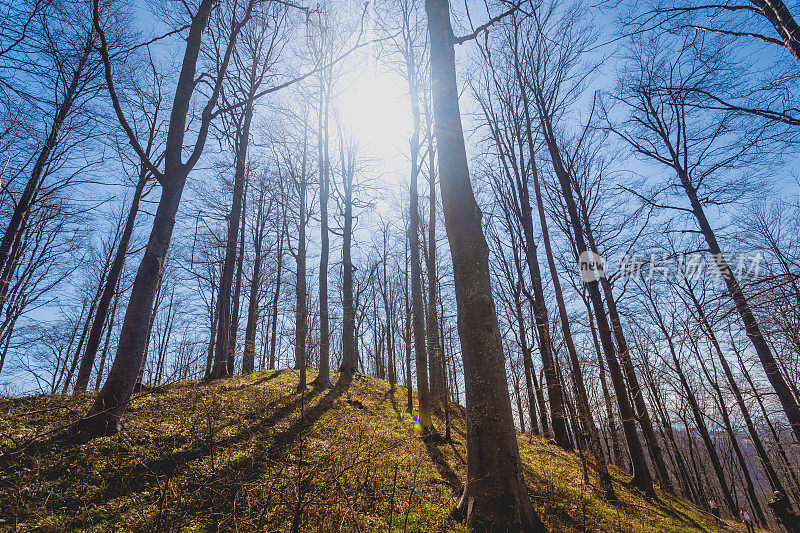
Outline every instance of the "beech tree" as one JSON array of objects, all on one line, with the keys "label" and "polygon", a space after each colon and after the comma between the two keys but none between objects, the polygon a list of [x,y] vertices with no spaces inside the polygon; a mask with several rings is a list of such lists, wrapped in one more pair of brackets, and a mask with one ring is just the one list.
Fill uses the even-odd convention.
[{"label": "beech tree", "polygon": [[481,225],[481,212],[476,202],[470,181],[456,85],[454,47],[455,37],[451,26],[449,4],[441,0],[425,0],[430,39],[431,79],[438,163],[443,210],[452,259],[459,319],[458,324],[461,342],[467,405],[467,480],[458,507],[463,516],[470,520],[476,530],[545,530],[530,501],[522,474],[522,466],[516,438],[499,329],[489,275],[488,249]]},{"label": "beech tree", "polygon": [[121,418],[128,405],[142,363],[156,290],[159,284],[181,197],[188,175],[199,159],[202,153],[237,37],[250,18],[256,0],[251,0],[243,6],[233,5],[228,15],[232,21],[223,58],[217,70],[209,97],[203,108],[197,137],[187,160],[183,160],[185,128],[193,93],[196,89],[195,75],[202,42],[202,36],[212,12],[219,7],[211,0],[202,0],[195,11],[190,14],[190,24],[181,72],[175,91],[164,153],[164,171],[160,171],[145,151],[127,119],[115,87],[105,31],[102,26],[98,0],[94,0],[94,27],[100,40],[106,80],[117,117],[142,163],[162,185],[161,196],[144,256],[137,272],[122,327],[116,355],[107,380],[88,413],[83,425],[88,434],[96,436],[119,432]]},{"label": "beech tree", "polygon": [[672,198],[640,194],[641,200],[655,206],[664,206],[692,216],[723,279],[727,290],[762,366],[781,404],[797,440],[800,441],[800,405],[783,375],[745,293],[721,247],[717,233],[710,223],[707,212],[709,206],[729,204],[749,185],[741,175],[738,182],[729,181],[720,187],[717,176],[722,169],[737,170],[753,159],[771,139],[756,123],[748,127],[746,136],[734,134],[743,127],[735,115],[725,110],[710,114],[688,103],[695,98],[693,88],[712,87],[723,82],[718,77],[726,66],[721,58],[721,51],[711,42],[695,43],[687,39],[683,44],[686,54],[673,60],[664,58],[657,40],[640,48],[640,71],[634,74],[638,79],[619,98],[629,113],[630,119],[625,126],[613,125],[609,128],[630,145],[637,154],[673,171],[675,183],[683,190],[688,207],[671,204]]}]

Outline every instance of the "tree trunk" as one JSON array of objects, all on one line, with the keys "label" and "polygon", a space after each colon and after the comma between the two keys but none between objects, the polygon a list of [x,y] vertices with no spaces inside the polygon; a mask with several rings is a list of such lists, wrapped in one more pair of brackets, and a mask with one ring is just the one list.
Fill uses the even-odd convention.
[{"label": "tree trunk", "polygon": [[[86,337],[89,330],[89,325],[91,322],[96,308],[97,298],[95,297],[90,304],[87,318],[77,346],[76,352],[73,358],[62,387],[62,394],[66,394],[70,384],[79,360],[80,360],[81,354]],[[102,284],[102,276],[101,278],[101,286]]]},{"label": "tree trunk", "polygon": [[520,391],[519,375],[517,374],[513,375],[514,381],[514,392],[517,405],[520,423],[520,433],[527,433],[526,428],[521,396]]},{"label": "tree trunk", "polygon": [[259,291],[261,276],[261,262],[262,246],[267,216],[264,212],[264,196],[265,188],[263,182],[259,194],[255,226],[254,243],[254,257],[253,270],[249,293],[248,310],[248,318],[246,326],[242,373],[248,374],[254,371],[255,363],[255,341],[257,325],[260,319],[259,312]]},{"label": "tree trunk", "polygon": [[232,204],[228,220],[228,226],[225,255],[217,299],[217,314],[218,318],[214,365],[212,377],[217,379],[231,376],[231,365],[229,361],[233,356],[230,350],[232,321],[231,308],[231,291],[237,266],[238,250],[238,243],[244,198],[244,191],[246,176],[246,165],[250,128],[253,112],[253,102],[251,98],[245,107],[241,129],[236,134],[235,158],[236,156]]},{"label": "tree trunk", "polygon": [[[536,418],[536,399],[532,379],[534,370],[531,355],[531,348],[528,344],[527,333],[526,331],[519,292],[515,292],[515,313],[517,321],[518,333],[520,340],[520,347],[523,359],[523,370],[525,375],[526,385],[526,390],[528,398],[530,424],[531,430],[536,436],[540,435],[539,427]],[[548,432],[546,426],[544,432]]]},{"label": "tree trunk", "polygon": [[120,428],[121,418],[127,407],[142,366],[156,291],[163,273],[163,268],[185,182],[186,175],[177,174],[174,179],[164,185],[146,249],[131,290],[131,297],[127,307],[114,362],[105,383],[88,414],[86,421],[91,431],[98,435],[115,434]]},{"label": "tree trunk", "polygon": [[[662,491],[673,492],[672,484],[666,466],[661,448],[654,430],[652,422],[629,350],[614,297],[610,281],[602,275],[600,282],[606,301],[607,307],[619,353],[619,359],[622,365],[636,412],[636,416],[643,433],[652,460],[655,465]],[[587,240],[591,251],[597,254],[598,250],[594,240],[593,233],[588,216],[588,210],[582,198],[580,199]]]},{"label": "tree trunk", "polygon": [[467,480],[458,508],[476,531],[544,531],[544,526],[532,506],[524,480],[509,396],[501,339],[489,274],[489,252],[481,225],[481,213],[475,200],[470,181],[458,100],[452,30],[448,2],[444,0],[425,0],[431,48],[431,71],[435,124],[443,210],[452,259],[466,392],[467,448]]},{"label": "tree trunk", "polygon": [[[342,264],[343,272],[342,295],[343,316],[342,329],[342,363],[340,371],[351,374],[356,372],[358,363],[355,345],[355,311],[353,299],[353,267],[351,254],[353,221],[353,175],[354,171],[352,159],[349,166],[345,164],[344,148],[339,148],[342,158],[342,178],[344,210],[344,216],[342,234]],[[340,147],[343,141],[340,135]],[[376,364],[377,362],[378,354],[376,349]],[[377,363],[375,371],[379,370]]]},{"label": "tree trunk", "polygon": [[[584,282],[591,301],[603,351],[609,368],[614,388],[631,459],[633,474],[632,485],[651,497],[656,497],[652,479],[637,432],[633,410],[629,400],[624,378],[616,356],[614,342],[604,309],[598,281]],[[578,255],[588,254],[588,248],[586,244],[579,214],[572,192],[572,183],[563,164],[549,117],[546,112],[541,95],[537,93],[537,106],[543,131],[555,173],[558,179],[566,206]]]},{"label": "tree trunk", "polygon": [[436,179],[434,159],[434,148],[432,135],[428,135],[429,201],[428,248],[426,269],[428,286],[427,315],[427,323],[426,327],[430,374],[430,394],[431,406],[434,411],[439,412],[446,401],[442,361],[442,355],[440,351],[438,317],[436,304],[437,300],[436,230]]},{"label": "tree trunk", "polygon": [[738,509],[734,502],[714,444],[710,436],[695,395],[688,382],[677,356],[671,334],[663,320],[657,305],[651,295],[646,293],[651,305],[651,310],[657,324],[664,336],[676,371],[689,403],[697,428],[706,447],[721,488],[727,506],[734,517],[738,517]]},{"label": "tree trunk", "polygon": [[280,290],[282,278],[283,254],[284,237],[288,238],[286,231],[285,221],[286,213],[284,208],[283,216],[283,220],[280,233],[277,256],[276,286],[272,304],[272,314],[269,365],[270,370],[274,369],[276,364],[277,318],[278,320],[278,304],[280,296]]},{"label": "tree trunk", "polygon": [[763,466],[772,489],[787,494],[775,470],[752,420],[740,389],[734,377],[731,369],[722,351],[716,335],[707,318],[703,308],[690,286],[687,284],[688,293],[691,298],[698,313],[699,320],[711,341],[721,365],[731,391],[741,412],[751,440]]},{"label": "tree trunk", "polygon": [[[551,246],[538,173],[535,164],[535,152],[527,94],[523,83],[521,79],[518,82],[522,90],[526,122],[528,126],[526,129],[530,155],[533,166],[533,181],[536,201],[545,252],[552,280],[563,334],[572,370],[572,380],[574,385],[578,407],[583,426],[588,434],[589,445],[597,463],[599,477],[607,498],[614,500],[615,496],[612,483],[604,458],[598,429],[593,419],[580,363],[573,340],[565,303],[557,271]],[[526,190],[524,211],[530,212],[530,205],[527,199],[528,195]]]},{"label": "tree trunk", "polygon": [[296,307],[295,330],[295,368],[300,371],[300,377],[297,387],[298,392],[306,390],[306,364],[307,357],[306,348],[307,326],[307,292],[306,269],[306,225],[307,221],[306,204],[306,145],[307,125],[304,129],[304,143],[302,167],[298,186],[299,197],[298,230],[298,247],[296,257]]},{"label": "tree trunk", "polygon": [[687,174],[682,168],[676,168],[682,185],[690,201],[691,207],[700,229],[725,283],[728,291],[743,322],[745,329],[768,378],[781,404],[794,433],[796,440],[800,443],[800,406],[793,395],[762,333],[758,322],[742,290],[720,248],[716,236],[707,219],[703,208],[697,196],[697,191],[691,183]]},{"label": "tree trunk", "polygon": [[111,312],[109,323],[107,328],[105,340],[98,368],[94,389],[95,391],[99,390],[102,382],[103,373],[105,365],[106,357],[117,312],[117,308],[119,297],[119,291],[115,295]]},{"label": "tree trunk", "polygon": [[412,341],[411,326],[411,313],[408,287],[409,283],[408,276],[409,265],[408,256],[408,245],[404,246],[405,256],[404,283],[405,320],[404,325],[405,332],[404,336],[406,367],[407,407],[407,413],[413,413],[413,391],[411,367],[411,345]]},{"label": "tree trunk", "polygon": [[[758,520],[762,524],[766,524],[766,519],[758,499],[753,481],[746,461],[731,423],[729,412],[722,392],[716,378],[716,369],[714,369],[715,376],[712,378],[695,344],[694,339],[690,339],[693,345],[695,353],[705,376],[715,393],[718,407],[723,420],[723,425],[728,435],[735,455],[745,482],[747,493]],[[733,515],[739,516],[739,505],[737,505]]]},{"label": "tree trunk", "polygon": [[794,471],[793,464],[789,460],[784,447],[776,430],[769,416],[769,414],[764,404],[763,399],[756,386],[746,369],[740,353],[733,344],[731,345],[736,354],[740,368],[745,379],[748,383],[759,406],[762,414],[771,434],[780,458],[793,487],[796,500],[800,502],[800,481]]},{"label": "tree trunk", "polygon": [[584,299],[589,319],[590,329],[597,357],[599,371],[599,375],[604,401],[608,426],[611,439],[611,444],[614,457],[614,464],[622,469],[626,468],[621,445],[617,428],[616,418],[612,403],[612,398],[609,391],[606,376],[606,371],[601,348],[597,335],[594,319],[590,304],[587,300]]},{"label": "tree trunk", "polygon": [[[318,143],[320,227],[321,236],[319,276],[320,333],[319,360],[318,374],[315,382],[316,386],[326,387],[330,385],[329,336],[328,282],[329,242],[328,205],[330,183],[329,172],[330,165],[329,148],[329,123],[330,87],[322,83],[320,87],[320,109],[318,138]],[[330,76],[330,70],[325,73]]]},{"label": "tree trunk", "polygon": [[210,307],[211,316],[210,335],[207,350],[206,367],[205,365],[204,379],[210,379],[213,368],[213,359],[216,336],[217,316],[215,302],[215,288],[212,280]]},{"label": "tree trunk", "polygon": [[87,342],[86,349],[82,358],[75,387],[75,393],[81,393],[86,391],[96,355],[99,346],[109,307],[114,296],[124,265],[131,236],[133,231],[141,197],[147,180],[147,172],[143,164],[142,166],[123,232],[99,302],[92,327]]},{"label": "tree trunk", "polygon": [[239,242],[239,249],[237,254],[236,281],[233,296],[233,304],[231,318],[231,328],[229,340],[229,349],[227,359],[227,375],[230,376],[234,375],[236,349],[240,316],[240,305],[244,256],[247,193],[248,185],[246,175],[245,180],[245,186],[242,201],[243,206],[241,216]]}]

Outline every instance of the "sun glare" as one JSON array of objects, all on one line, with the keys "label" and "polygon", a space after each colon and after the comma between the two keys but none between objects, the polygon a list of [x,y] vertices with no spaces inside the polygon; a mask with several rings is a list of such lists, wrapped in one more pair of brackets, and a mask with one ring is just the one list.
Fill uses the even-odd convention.
[{"label": "sun glare", "polygon": [[[405,160],[397,156],[407,151],[411,127],[407,101],[407,90],[404,86],[404,80],[395,74],[384,71],[372,62],[354,73],[339,98],[340,115],[343,125],[357,140],[361,157],[382,161],[383,166],[387,160],[402,165]],[[382,168],[381,172],[399,171],[401,168]]]}]

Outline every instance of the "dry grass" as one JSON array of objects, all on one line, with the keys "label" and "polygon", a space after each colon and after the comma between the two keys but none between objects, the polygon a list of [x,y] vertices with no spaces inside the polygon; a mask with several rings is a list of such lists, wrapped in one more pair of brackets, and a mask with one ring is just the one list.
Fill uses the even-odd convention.
[{"label": "dry grass", "polygon": [[[452,408],[453,443],[424,443],[414,434],[412,417],[403,413],[407,391],[400,386],[392,394],[387,383],[360,375],[331,389],[294,392],[297,376],[292,370],[260,372],[211,384],[190,382],[150,391],[135,399],[121,434],[76,445],[64,439],[62,430],[87,410],[92,398],[38,397],[0,400],[0,528],[12,530],[80,530],[213,531],[217,530],[256,531],[404,531],[441,532],[464,530],[464,526],[449,519],[465,472],[464,423],[459,407]],[[581,459],[544,441],[520,436],[519,442],[533,499],[551,531],[645,531],[734,530],[681,500],[663,496],[660,503],[648,502],[622,486],[626,474],[614,471],[620,504],[610,505],[598,497],[593,485],[584,483]]]}]

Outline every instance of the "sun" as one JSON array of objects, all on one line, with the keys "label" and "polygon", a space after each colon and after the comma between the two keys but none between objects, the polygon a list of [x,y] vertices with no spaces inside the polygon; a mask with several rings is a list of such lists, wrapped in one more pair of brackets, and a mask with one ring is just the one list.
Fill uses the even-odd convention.
[{"label": "sun", "polygon": [[[406,161],[412,127],[412,122],[409,109],[407,83],[401,76],[382,68],[375,60],[357,63],[352,74],[343,85],[338,101],[339,115],[343,128],[351,133],[357,140],[361,156],[375,160],[396,162],[400,164]],[[393,170],[385,167],[384,171]]]}]

